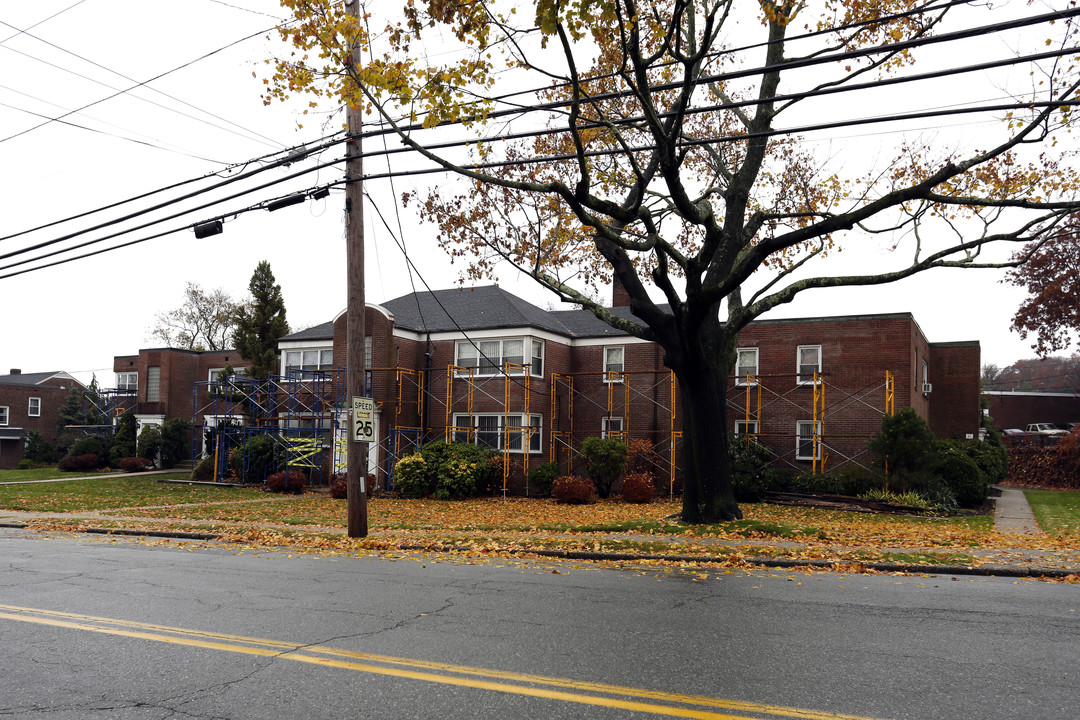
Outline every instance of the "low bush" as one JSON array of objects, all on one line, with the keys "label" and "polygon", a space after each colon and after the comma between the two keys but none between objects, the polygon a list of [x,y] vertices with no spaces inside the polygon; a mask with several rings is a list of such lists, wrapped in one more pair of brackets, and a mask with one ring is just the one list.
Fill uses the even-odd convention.
[{"label": "low bush", "polygon": [[330,477],[329,492],[330,497],[336,499],[347,499],[347,475],[344,473],[335,473]]},{"label": "low bush", "polygon": [[586,471],[600,498],[605,498],[609,496],[614,485],[627,468],[628,450],[626,444],[617,438],[605,438],[593,437],[584,439],[581,445],[581,453],[585,461]]},{"label": "low bush", "polygon": [[626,474],[622,481],[621,494],[624,501],[631,503],[637,503],[641,504],[651,502],[656,495],[656,489],[655,480],[652,474],[645,472],[635,472]]},{"label": "low bush", "polygon": [[420,498],[428,496],[433,491],[429,488],[427,463],[420,452],[400,458],[394,467],[394,483],[396,487],[405,497],[414,498]]},{"label": "low bush", "polygon": [[100,467],[100,459],[96,454],[90,453],[88,454],[69,456],[61,460],[58,465],[58,470],[66,472],[86,472],[94,470]]},{"label": "low bush", "polygon": [[262,483],[264,479],[282,469],[283,453],[281,458],[276,451],[274,440],[266,435],[260,434],[252,437],[237,447],[229,453],[229,464],[234,476],[245,482],[254,484]]},{"label": "low bush", "polygon": [[191,476],[191,480],[197,482],[211,482],[216,480],[215,465],[215,458],[211,455],[199,461],[192,470]]},{"label": "low bush", "polygon": [[161,450],[160,463],[163,468],[170,468],[174,466],[181,460],[187,457],[189,445],[189,437],[192,425],[190,420],[179,418],[171,418],[164,423],[161,429]]},{"label": "low bush", "polygon": [[148,459],[141,457],[128,457],[120,459],[119,466],[122,471],[129,473],[146,471],[153,467],[153,463]]},{"label": "low bush", "polygon": [[728,453],[733,493],[737,502],[759,502],[763,497],[766,489],[765,478],[774,456],[770,448],[748,437],[728,435]]},{"label": "low bush", "polygon": [[490,450],[468,443],[446,443],[441,441],[425,445],[420,452],[400,459],[395,467],[394,486],[409,498],[434,497],[438,499],[468,498],[483,493],[490,493],[495,483],[497,459]]},{"label": "low bush", "polygon": [[155,425],[146,425],[139,434],[137,444],[137,456],[155,462],[161,450],[162,444],[162,436],[160,428]]},{"label": "low bush", "polygon": [[72,444],[67,457],[72,457],[90,455],[96,456],[98,464],[93,469],[104,466],[108,460],[108,455],[106,446],[96,437],[83,437]]},{"label": "low bush", "polygon": [[50,464],[56,462],[56,451],[52,444],[46,441],[41,433],[35,430],[28,430],[27,435],[26,442],[23,454],[24,459],[35,463],[44,464]]},{"label": "low bush", "polygon": [[566,504],[593,504],[599,499],[593,482],[579,476],[560,476],[554,482],[552,495],[558,502]]},{"label": "low bush", "polygon": [[547,462],[531,467],[529,473],[529,488],[530,494],[540,497],[550,497],[555,480],[558,476],[558,468],[556,463],[552,462]]},{"label": "low bush", "polygon": [[265,486],[267,490],[277,493],[286,493],[299,494],[303,492],[307,484],[308,478],[304,472],[297,470],[290,470],[273,473],[266,478]]},{"label": "low bush", "polygon": [[939,445],[939,462],[937,470],[938,474],[954,495],[957,503],[963,506],[978,506],[987,498],[990,488],[990,483],[986,475],[972,458],[956,442],[946,441]]},{"label": "low bush", "polygon": [[132,457],[137,455],[137,443],[136,432],[137,422],[134,414],[129,411],[124,413],[118,420],[114,434],[108,449],[108,457],[111,463],[118,464],[120,460],[126,457]]}]

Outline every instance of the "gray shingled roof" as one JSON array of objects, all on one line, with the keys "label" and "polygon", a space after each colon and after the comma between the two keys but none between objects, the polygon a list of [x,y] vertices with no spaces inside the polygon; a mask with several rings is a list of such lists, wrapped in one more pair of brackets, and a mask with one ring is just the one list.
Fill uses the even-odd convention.
[{"label": "gray shingled roof", "polygon": [[281,341],[305,340],[317,340],[332,339],[334,332],[334,323],[333,320],[302,330],[280,338]]},{"label": "gray shingled roof", "polygon": [[[63,372],[64,371],[51,371],[49,372],[8,374],[0,376],[0,385],[8,385],[33,386],[38,385]],[[66,382],[70,382],[66,376],[60,378],[59,381]]]},{"label": "gray shingled roof", "polygon": [[441,290],[411,294],[382,303],[393,315],[397,327],[418,332],[435,332],[472,331],[504,328],[531,327],[569,336],[573,334],[559,318],[561,313],[546,311],[496,286],[480,286],[472,288]]}]

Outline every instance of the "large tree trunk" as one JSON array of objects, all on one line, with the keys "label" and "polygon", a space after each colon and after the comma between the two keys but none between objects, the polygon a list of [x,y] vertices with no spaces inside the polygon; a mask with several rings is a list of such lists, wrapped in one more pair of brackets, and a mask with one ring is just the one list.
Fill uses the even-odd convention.
[{"label": "large tree trunk", "polygon": [[669,352],[668,361],[675,373],[680,390],[682,429],[681,467],[683,482],[683,502],[682,521],[694,523],[712,523],[742,518],[742,514],[734,498],[731,485],[726,416],[726,400],[729,365],[725,360],[728,354],[723,352],[701,353],[684,353],[676,360]]}]

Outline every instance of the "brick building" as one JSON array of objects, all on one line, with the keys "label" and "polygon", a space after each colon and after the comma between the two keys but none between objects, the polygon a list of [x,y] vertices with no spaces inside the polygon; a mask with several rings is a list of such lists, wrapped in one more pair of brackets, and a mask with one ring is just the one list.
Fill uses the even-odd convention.
[{"label": "brick building", "polygon": [[[554,459],[564,472],[572,468],[576,448],[585,437],[614,435],[646,439],[665,466],[656,470],[677,488],[680,417],[676,387],[658,346],[625,334],[581,310],[546,311],[494,286],[410,294],[367,309],[365,355],[369,392],[377,402],[377,439],[371,446],[370,469],[385,483],[396,459],[423,443],[447,437],[481,443],[503,452],[510,469],[505,481],[510,492],[524,492],[526,468]],[[913,406],[941,438],[978,437],[980,357],[978,342],[929,343],[910,313],[757,321],[741,333],[737,368],[729,380],[728,405],[729,428],[739,434],[751,434],[774,449],[778,464],[801,469],[835,468],[847,463],[867,464],[866,440],[878,431],[887,407]],[[345,363],[345,315],[280,340],[282,375],[299,370],[335,373]],[[340,467],[347,418],[339,411],[322,416],[325,427],[338,427],[337,463]],[[344,407],[341,382],[333,382],[337,405]],[[613,310],[629,315],[629,308],[621,304]]]},{"label": "brick building", "polygon": [[82,386],[75,378],[65,372],[24,373],[17,369],[11,369],[9,374],[0,376],[0,469],[13,469],[22,458],[27,434],[31,430],[41,433],[47,442],[55,443],[59,413],[72,386]]}]

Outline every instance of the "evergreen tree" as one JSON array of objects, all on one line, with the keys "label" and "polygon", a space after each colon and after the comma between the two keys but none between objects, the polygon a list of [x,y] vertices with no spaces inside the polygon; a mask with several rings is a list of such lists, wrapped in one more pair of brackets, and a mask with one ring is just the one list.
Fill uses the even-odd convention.
[{"label": "evergreen tree", "polygon": [[136,433],[137,425],[135,416],[130,412],[125,412],[119,420],[109,451],[109,460],[114,467],[118,467],[120,462],[124,458],[136,456],[137,442]]},{"label": "evergreen tree", "polygon": [[234,346],[241,356],[251,363],[248,373],[249,377],[265,381],[277,368],[276,341],[290,332],[280,285],[276,284],[274,276],[267,261],[261,261],[256,268],[249,284],[251,299],[238,310],[236,316],[236,329],[233,336]]}]

